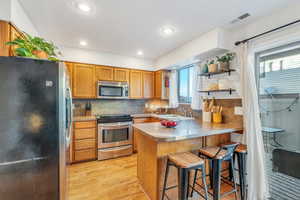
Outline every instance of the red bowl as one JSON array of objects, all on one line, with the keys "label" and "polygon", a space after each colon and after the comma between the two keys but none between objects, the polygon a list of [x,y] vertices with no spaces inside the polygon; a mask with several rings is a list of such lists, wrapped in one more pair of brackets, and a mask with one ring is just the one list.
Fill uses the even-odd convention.
[{"label": "red bowl", "polygon": [[163,126],[168,128],[172,128],[176,127],[178,123],[176,121],[164,120],[162,122],[161,120],[161,125],[163,125]]}]

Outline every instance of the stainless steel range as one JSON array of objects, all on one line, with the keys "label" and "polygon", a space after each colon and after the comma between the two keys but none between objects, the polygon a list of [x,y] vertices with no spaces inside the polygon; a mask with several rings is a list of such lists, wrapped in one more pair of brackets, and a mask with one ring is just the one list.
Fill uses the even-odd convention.
[{"label": "stainless steel range", "polygon": [[129,115],[101,115],[97,117],[98,127],[98,160],[103,160],[122,156],[131,155],[133,151],[133,146],[132,135],[133,137],[132,128],[132,124],[133,118]]}]

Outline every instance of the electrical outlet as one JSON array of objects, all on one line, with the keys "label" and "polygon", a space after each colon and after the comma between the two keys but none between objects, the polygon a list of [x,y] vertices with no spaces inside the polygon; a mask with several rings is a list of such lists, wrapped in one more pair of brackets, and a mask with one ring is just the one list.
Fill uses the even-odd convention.
[{"label": "electrical outlet", "polygon": [[237,106],[235,107],[234,108],[234,114],[237,115],[243,115],[243,108],[238,106]]}]

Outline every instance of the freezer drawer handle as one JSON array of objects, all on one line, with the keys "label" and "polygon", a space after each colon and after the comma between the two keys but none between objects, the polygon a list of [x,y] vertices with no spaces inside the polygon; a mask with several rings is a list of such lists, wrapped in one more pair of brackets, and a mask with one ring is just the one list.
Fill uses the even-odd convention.
[{"label": "freezer drawer handle", "polygon": [[46,157],[36,157],[38,158],[27,159],[15,161],[0,163],[0,166],[4,166],[15,165],[17,164],[29,162],[41,160],[45,160],[48,158]]}]

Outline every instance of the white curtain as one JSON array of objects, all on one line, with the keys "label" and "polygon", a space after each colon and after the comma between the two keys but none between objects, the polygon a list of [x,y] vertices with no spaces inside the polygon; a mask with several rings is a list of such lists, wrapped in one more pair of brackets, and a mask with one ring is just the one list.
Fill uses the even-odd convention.
[{"label": "white curtain", "polygon": [[200,88],[201,80],[199,75],[197,74],[200,74],[201,70],[200,64],[198,64],[194,66],[192,79],[192,92],[191,96],[192,96],[191,104],[191,108],[194,110],[200,110],[201,108],[202,102],[200,93],[198,91]]},{"label": "white curtain", "polygon": [[244,124],[246,139],[246,143],[248,147],[247,167],[248,173],[248,200],[264,200],[269,197],[269,193],[267,180],[265,168],[264,148],[263,143],[261,123],[259,112],[258,96],[255,75],[255,58],[254,54],[248,44],[244,44],[239,46],[238,55],[241,67],[241,86],[242,96],[244,111]]},{"label": "white curtain", "polygon": [[179,104],[178,99],[178,75],[177,70],[172,70],[170,74],[170,81],[169,86],[170,84],[169,99],[169,107],[172,108],[177,108]]}]

